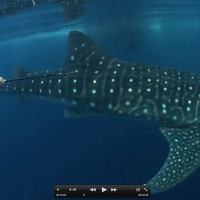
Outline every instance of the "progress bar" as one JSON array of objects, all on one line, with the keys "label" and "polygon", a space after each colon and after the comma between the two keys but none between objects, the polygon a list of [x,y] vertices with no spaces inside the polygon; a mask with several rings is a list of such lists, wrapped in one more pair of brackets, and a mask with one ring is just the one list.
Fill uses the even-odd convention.
[{"label": "progress bar", "polygon": [[108,198],[150,198],[151,196],[151,191],[150,186],[144,185],[56,185],[54,188],[54,197],[57,198]]}]

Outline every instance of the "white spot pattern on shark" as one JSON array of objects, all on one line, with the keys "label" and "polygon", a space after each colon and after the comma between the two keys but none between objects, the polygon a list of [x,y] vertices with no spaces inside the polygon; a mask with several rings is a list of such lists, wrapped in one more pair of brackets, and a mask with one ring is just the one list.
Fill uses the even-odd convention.
[{"label": "white spot pattern on shark", "polygon": [[25,69],[18,68],[18,76],[13,79],[6,81],[0,88],[0,93],[5,94],[20,95],[25,98],[32,97],[59,101],[68,106],[72,106],[75,110],[69,107],[69,113],[65,108],[65,116],[71,117],[80,116],[80,112],[76,113],[77,110],[85,109],[95,113],[107,113],[113,115],[127,116],[131,118],[139,118],[156,122],[161,131],[169,143],[169,154],[167,159],[163,166],[160,170],[148,183],[154,193],[166,190],[176,185],[185,179],[196,169],[200,166],[200,106],[200,76],[195,74],[159,66],[153,66],[126,62],[115,59],[101,48],[93,41],[81,32],[73,31],[69,33],[68,42],[68,54],[66,64],[67,68],[43,71],[35,73],[30,72],[25,75]]}]

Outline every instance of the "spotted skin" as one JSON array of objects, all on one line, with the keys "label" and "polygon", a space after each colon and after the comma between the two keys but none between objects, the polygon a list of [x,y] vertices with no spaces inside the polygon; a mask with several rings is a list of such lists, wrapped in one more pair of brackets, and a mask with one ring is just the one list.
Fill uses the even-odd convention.
[{"label": "spotted skin", "polygon": [[200,76],[195,74],[157,66],[144,65],[136,63],[130,63],[121,61],[114,58],[106,52],[87,36],[80,32],[76,31],[69,32],[68,43],[68,54],[65,67],[61,69],[44,71],[35,73],[27,73],[26,77],[23,73],[18,73],[18,77],[16,81],[4,83],[0,89],[0,93],[29,97],[40,98],[52,101],[56,101],[64,104],[65,108],[80,116],[80,111],[85,110],[95,113],[102,113],[129,117],[152,121],[157,123],[162,133],[167,139],[169,143],[169,154],[167,159],[160,171],[146,184],[150,185],[153,193],[164,191],[178,184],[191,174],[200,164],[200,144],[199,117],[200,113],[199,106],[200,97],[199,92]]},{"label": "spotted skin", "polygon": [[158,174],[148,183],[153,189],[154,193],[159,192],[165,190],[174,186],[190,175],[195,169],[199,167],[200,163],[200,135],[199,128],[195,126],[189,126],[191,127],[171,128],[159,128],[167,139],[170,145],[170,149],[168,157],[165,163]]}]

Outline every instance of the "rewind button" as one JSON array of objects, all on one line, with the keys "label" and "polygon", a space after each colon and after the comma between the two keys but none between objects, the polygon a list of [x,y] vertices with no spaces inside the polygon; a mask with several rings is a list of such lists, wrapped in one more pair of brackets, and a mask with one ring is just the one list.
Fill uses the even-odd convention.
[{"label": "rewind button", "polygon": [[90,191],[95,192],[96,192],[96,188],[91,188]]}]

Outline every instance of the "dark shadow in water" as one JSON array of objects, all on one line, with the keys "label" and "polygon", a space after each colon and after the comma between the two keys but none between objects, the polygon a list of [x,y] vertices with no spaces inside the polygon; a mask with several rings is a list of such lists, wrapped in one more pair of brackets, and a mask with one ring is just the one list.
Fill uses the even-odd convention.
[{"label": "dark shadow in water", "polygon": [[30,9],[31,8],[40,6],[46,3],[54,1],[54,2],[58,3],[64,8],[64,12],[63,14],[65,21],[72,21],[77,19],[82,16],[86,13],[86,8],[83,6],[91,0],[75,0],[77,1],[71,0],[0,0],[0,16],[12,15],[24,10]]}]

